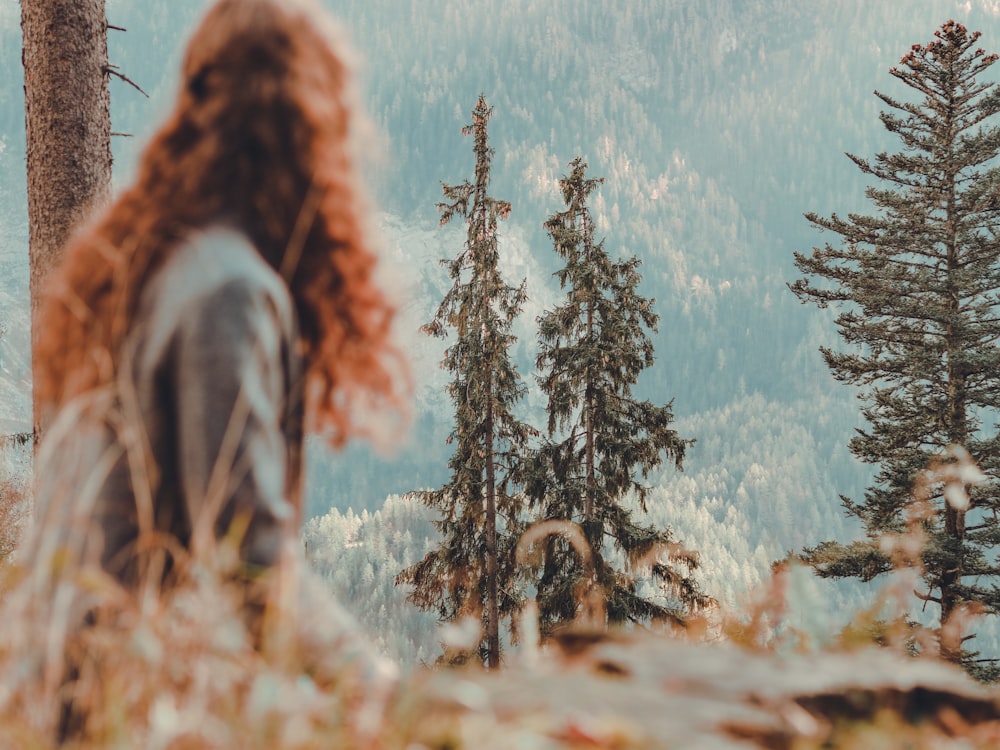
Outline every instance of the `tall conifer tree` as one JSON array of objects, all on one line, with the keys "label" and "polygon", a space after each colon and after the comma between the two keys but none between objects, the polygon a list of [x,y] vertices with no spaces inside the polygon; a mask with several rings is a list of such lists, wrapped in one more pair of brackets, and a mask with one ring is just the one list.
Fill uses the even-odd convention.
[{"label": "tall conifer tree", "polygon": [[[543,632],[575,619],[583,590],[598,593],[609,624],[681,618],[684,606],[672,606],[641,597],[628,570],[616,569],[604,554],[606,539],[633,564],[671,543],[670,532],[638,524],[624,501],[633,492],[644,512],[649,488],[637,480],[669,458],[680,470],[688,443],[672,427],[672,405],[658,406],[631,396],[640,372],[654,363],[653,344],[647,331],[656,331],[658,320],[652,301],[638,294],[640,260],[634,257],[614,261],[594,237],[594,223],[587,203],[590,195],[604,180],[585,177],[587,165],[579,157],[570,163],[570,173],[559,181],[566,208],[552,215],[544,225],[564,266],[556,275],[566,295],[561,305],[539,317],[538,381],[547,399],[548,439],[540,451],[540,463],[528,490],[543,520],[570,520],[582,528],[591,552],[591,563],[585,566],[579,554],[561,537],[549,537],[544,550],[537,596]],[[677,604],[703,604],[707,601],[692,578],[661,562],[654,563],[653,571],[666,581]],[[694,555],[683,555],[688,569],[698,565]]]},{"label": "tall conifer tree", "polygon": [[[877,540],[904,527],[914,479],[933,457],[955,444],[965,447],[991,479],[977,487],[965,487],[972,503],[947,502],[942,487],[933,487],[934,516],[926,523],[929,541],[922,555],[924,588],[917,596],[940,606],[940,621],[946,625],[964,603],[977,603],[993,614],[1000,610],[995,547],[1000,540],[1000,488],[996,480],[1000,454],[997,430],[1000,402],[1000,236],[1000,170],[1000,128],[990,123],[1000,109],[1000,90],[980,77],[998,58],[975,46],[980,35],[948,20],[927,45],[915,44],[889,73],[912,90],[914,102],[874,93],[889,108],[880,115],[885,128],[902,142],[902,152],[877,154],[873,161],[848,155],[860,169],[880,182],[865,193],[877,211],[872,215],[805,215],[813,225],[841,236],[841,245],[814,248],[811,255],[795,254],[796,265],[807,277],[790,286],[801,300],[841,309],[836,324],[848,351],[821,350],[836,380],[858,387],[867,424],[849,443],[857,458],[879,468],[862,501],[841,498],[847,513],[863,522],[868,540],[848,545],[828,541],[805,551],[805,558],[822,576],[872,579],[891,567]],[[941,640],[941,654],[951,660],[972,662],[957,642]]]},{"label": "tall conifer tree", "polygon": [[488,146],[488,124],[493,112],[481,95],[462,134],[474,136],[475,181],[443,186],[445,201],[438,204],[442,225],[459,216],[467,223],[467,237],[460,255],[446,263],[453,283],[425,331],[441,338],[453,331],[454,339],[446,352],[443,365],[453,376],[448,392],[455,407],[455,426],[450,438],[456,448],[449,464],[452,479],[440,489],[413,493],[419,500],[442,514],[436,525],[442,536],[441,546],[400,574],[397,581],[414,585],[410,599],[422,609],[435,609],[444,622],[482,611],[483,639],[479,649],[484,662],[492,669],[500,665],[499,620],[516,612],[522,602],[515,579],[514,549],[522,529],[523,497],[513,492],[515,478],[531,429],[514,417],[513,406],[527,390],[508,354],[515,339],[510,329],[525,300],[524,283],[515,288],[504,281],[499,271],[498,222],[510,214],[511,204],[488,195],[493,149]]}]

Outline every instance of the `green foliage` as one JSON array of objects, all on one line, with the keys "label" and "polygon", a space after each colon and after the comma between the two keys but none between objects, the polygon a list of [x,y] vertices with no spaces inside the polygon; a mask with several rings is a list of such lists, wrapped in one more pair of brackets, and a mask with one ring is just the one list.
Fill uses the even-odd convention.
[{"label": "green foliage", "polygon": [[[849,155],[862,172],[880,181],[865,193],[878,212],[873,215],[805,215],[814,226],[841,236],[841,244],[814,248],[812,255],[795,254],[796,267],[807,276],[790,286],[801,300],[842,310],[835,321],[847,350],[821,349],[834,378],[858,388],[867,425],[849,443],[854,456],[879,468],[861,503],[844,499],[846,511],[861,521],[871,542],[846,546],[828,543],[806,550],[805,558],[824,575],[861,577],[865,581],[890,568],[876,547],[883,534],[899,534],[911,506],[915,478],[952,445],[964,446],[989,478],[974,488],[972,474],[956,480],[953,493],[943,480],[926,487],[934,511],[923,523],[926,536],[921,561],[927,593],[920,597],[939,605],[944,625],[967,602],[993,612],[1000,610],[995,590],[981,584],[1000,573],[993,550],[1000,539],[997,512],[1000,508],[1000,445],[995,424],[1000,403],[1000,322],[996,314],[1000,286],[1000,238],[997,234],[1000,128],[990,122],[1000,110],[1000,94],[994,84],[980,79],[998,58],[976,46],[980,35],[948,20],[928,44],[915,44],[889,73],[917,94],[914,102],[875,92],[887,109],[880,116],[886,130],[901,141],[903,151],[878,153],[873,160]],[[942,647],[945,656],[962,660],[961,651]]]},{"label": "green foliage", "polygon": [[878,545],[866,539],[846,545],[833,541],[825,541],[814,547],[804,549],[804,556],[820,576],[827,578],[855,577],[867,582],[892,569],[891,561],[879,550]]},{"label": "green foliage", "polygon": [[524,284],[514,288],[504,281],[499,270],[498,222],[510,214],[511,204],[488,195],[493,152],[488,143],[488,122],[493,112],[481,95],[462,134],[474,136],[475,181],[443,186],[445,201],[438,205],[443,225],[457,216],[464,218],[468,228],[466,243],[456,258],[446,263],[453,284],[442,301],[433,320],[423,329],[432,336],[444,337],[452,330],[456,336],[446,351],[443,365],[453,376],[448,392],[455,409],[455,427],[450,437],[455,449],[449,463],[451,478],[441,489],[417,491],[412,495],[442,515],[436,525],[443,538],[439,547],[400,574],[397,581],[413,585],[411,599],[419,608],[436,610],[443,622],[481,613],[485,635],[480,649],[483,661],[496,668],[500,659],[499,619],[512,616],[520,607],[521,596],[515,582],[514,547],[522,529],[522,498],[512,490],[531,429],[514,416],[513,407],[526,391],[508,351],[515,341],[510,329],[525,300]]},{"label": "green foliage", "polygon": [[[668,586],[672,600],[680,606],[663,606],[637,594],[634,576],[617,568],[603,554],[607,538],[631,566],[652,561],[671,544],[671,533],[638,523],[623,501],[633,494],[644,512],[649,488],[637,479],[637,473],[644,478],[667,457],[680,469],[688,444],[672,427],[671,405],[659,406],[633,398],[632,390],[642,370],[653,364],[653,345],[647,330],[655,331],[658,320],[651,301],[638,293],[640,259],[632,257],[615,261],[594,237],[594,222],[587,202],[602,180],[585,177],[587,164],[577,157],[559,183],[566,208],[550,217],[545,226],[564,265],[556,274],[565,295],[563,303],[539,317],[538,383],[547,398],[548,438],[538,452],[528,489],[541,520],[568,520],[581,526],[590,549],[590,558],[583,557],[558,535],[547,539],[538,586],[538,601],[543,632],[577,618],[580,582],[596,587],[611,623],[681,620],[684,606],[705,604],[707,599],[689,577],[676,575],[673,567],[653,561],[651,571]],[[695,557],[683,560],[689,569],[698,566]]]}]

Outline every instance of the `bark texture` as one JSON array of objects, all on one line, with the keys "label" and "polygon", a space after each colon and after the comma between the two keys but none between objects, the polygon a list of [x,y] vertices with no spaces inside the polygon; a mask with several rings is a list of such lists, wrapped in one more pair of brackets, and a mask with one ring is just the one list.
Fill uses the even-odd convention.
[{"label": "bark texture", "polygon": [[[107,44],[107,25],[104,0],[21,0],[25,105],[32,339],[39,335],[35,324],[39,295],[49,270],[57,263],[61,249],[77,224],[108,194],[111,176],[109,74]],[[36,440],[42,435],[37,401],[34,410],[34,429]]]}]

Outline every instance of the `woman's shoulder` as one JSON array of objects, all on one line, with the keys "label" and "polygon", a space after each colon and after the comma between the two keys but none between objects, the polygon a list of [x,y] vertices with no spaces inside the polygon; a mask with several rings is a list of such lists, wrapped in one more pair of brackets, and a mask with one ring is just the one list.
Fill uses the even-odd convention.
[{"label": "woman's shoulder", "polygon": [[297,328],[293,303],[287,285],[260,255],[246,236],[233,229],[218,227],[196,232],[172,252],[170,256],[145,286],[133,326],[142,342],[140,346],[148,352],[159,352],[180,330],[201,329],[207,325],[221,331],[241,320],[256,330],[264,330],[276,326],[284,337],[294,336]]},{"label": "woman's shoulder", "polygon": [[217,226],[195,232],[173,251],[154,281],[154,286],[159,286],[161,293],[168,285],[173,293],[188,297],[211,294],[224,287],[240,286],[280,295],[287,295],[287,287],[275,270],[263,259],[246,235],[232,228]]},{"label": "woman's shoulder", "polygon": [[281,317],[291,313],[292,307],[290,293],[286,284],[278,274],[261,256],[246,235],[232,228],[217,226],[192,233],[170,253],[169,257],[147,284],[140,301],[139,317],[172,313],[167,317],[181,316],[187,311],[208,304],[222,296],[248,298],[265,298],[276,306]]}]

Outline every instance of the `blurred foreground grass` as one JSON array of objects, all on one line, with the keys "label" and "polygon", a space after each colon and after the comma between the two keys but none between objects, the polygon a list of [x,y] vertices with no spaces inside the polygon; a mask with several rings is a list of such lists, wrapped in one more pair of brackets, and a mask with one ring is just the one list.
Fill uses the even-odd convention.
[{"label": "blurred foreground grass", "polygon": [[4,637],[0,645],[0,748],[50,748],[66,685],[49,673],[53,659],[65,652],[78,667],[75,697],[86,705],[86,727],[68,747],[185,750],[200,748],[377,748],[385,750],[620,748],[983,748],[1000,746],[1000,692],[971,680],[960,669],[929,657],[911,658],[889,648],[842,646],[839,650],[775,652],[750,641],[703,643],[705,634],[601,633],[570,630],[544,648],[527,642],[510,651],[506,667],[497,674],[470,667],[422,669],[388,689],[358,652],[336,646],[319,661],[287,629],[293,615],[274,618],[260,647],[244,628],[238,593],[223,579],[201,569],[169,593],[159,597],[126,596],[111,580],[92,574],[75,575],[72,583],[98,615],[80,634],[68,637],[64,652],[56,641],[59,625],[43,618],[52,608],[26,595],[27,570],[8,578],[0,607]]},{"label": "blurred foreground grass", "polygon": [[[70,694],[86,718],[67,746],[82,749],[196,750],[214,748],[305,750],[367,748],[378,750],[524,750],[678,748],[988,748],[1000,747],[1000,689],[974,682],[959,667],[934,659],[936,633],[916,626],[905,617],[918,569],[906,565],[872,608],[861,613],[829,643],[820,644],[788,625],[790,566],[777,566],[771,579],[736,613],[692,618],[686,632],[601,632],[573,629],[540,648],[530,613],[522,620],[521,642],[509,651],[504,669],[493,674],[474,667],[421,669],[395,682],[365,647],[365,634],[348,633],[335,608],[306,607],[293,596],[279,597],[256,634],[247,630],[244,592],[225,571],[234,557],[214,568],[194,564],[175,588],[128,592],[97,569],[74,569],[59,552],[30,566],[0,565],[0,750],[45,750],[59,745],[54,739]],[[330,596],[316,581],[307,598],[319,600]],[[63,676],[66,662],[74,665],[73,680]],[[73,626],[86,612],[86,626]]]}]

